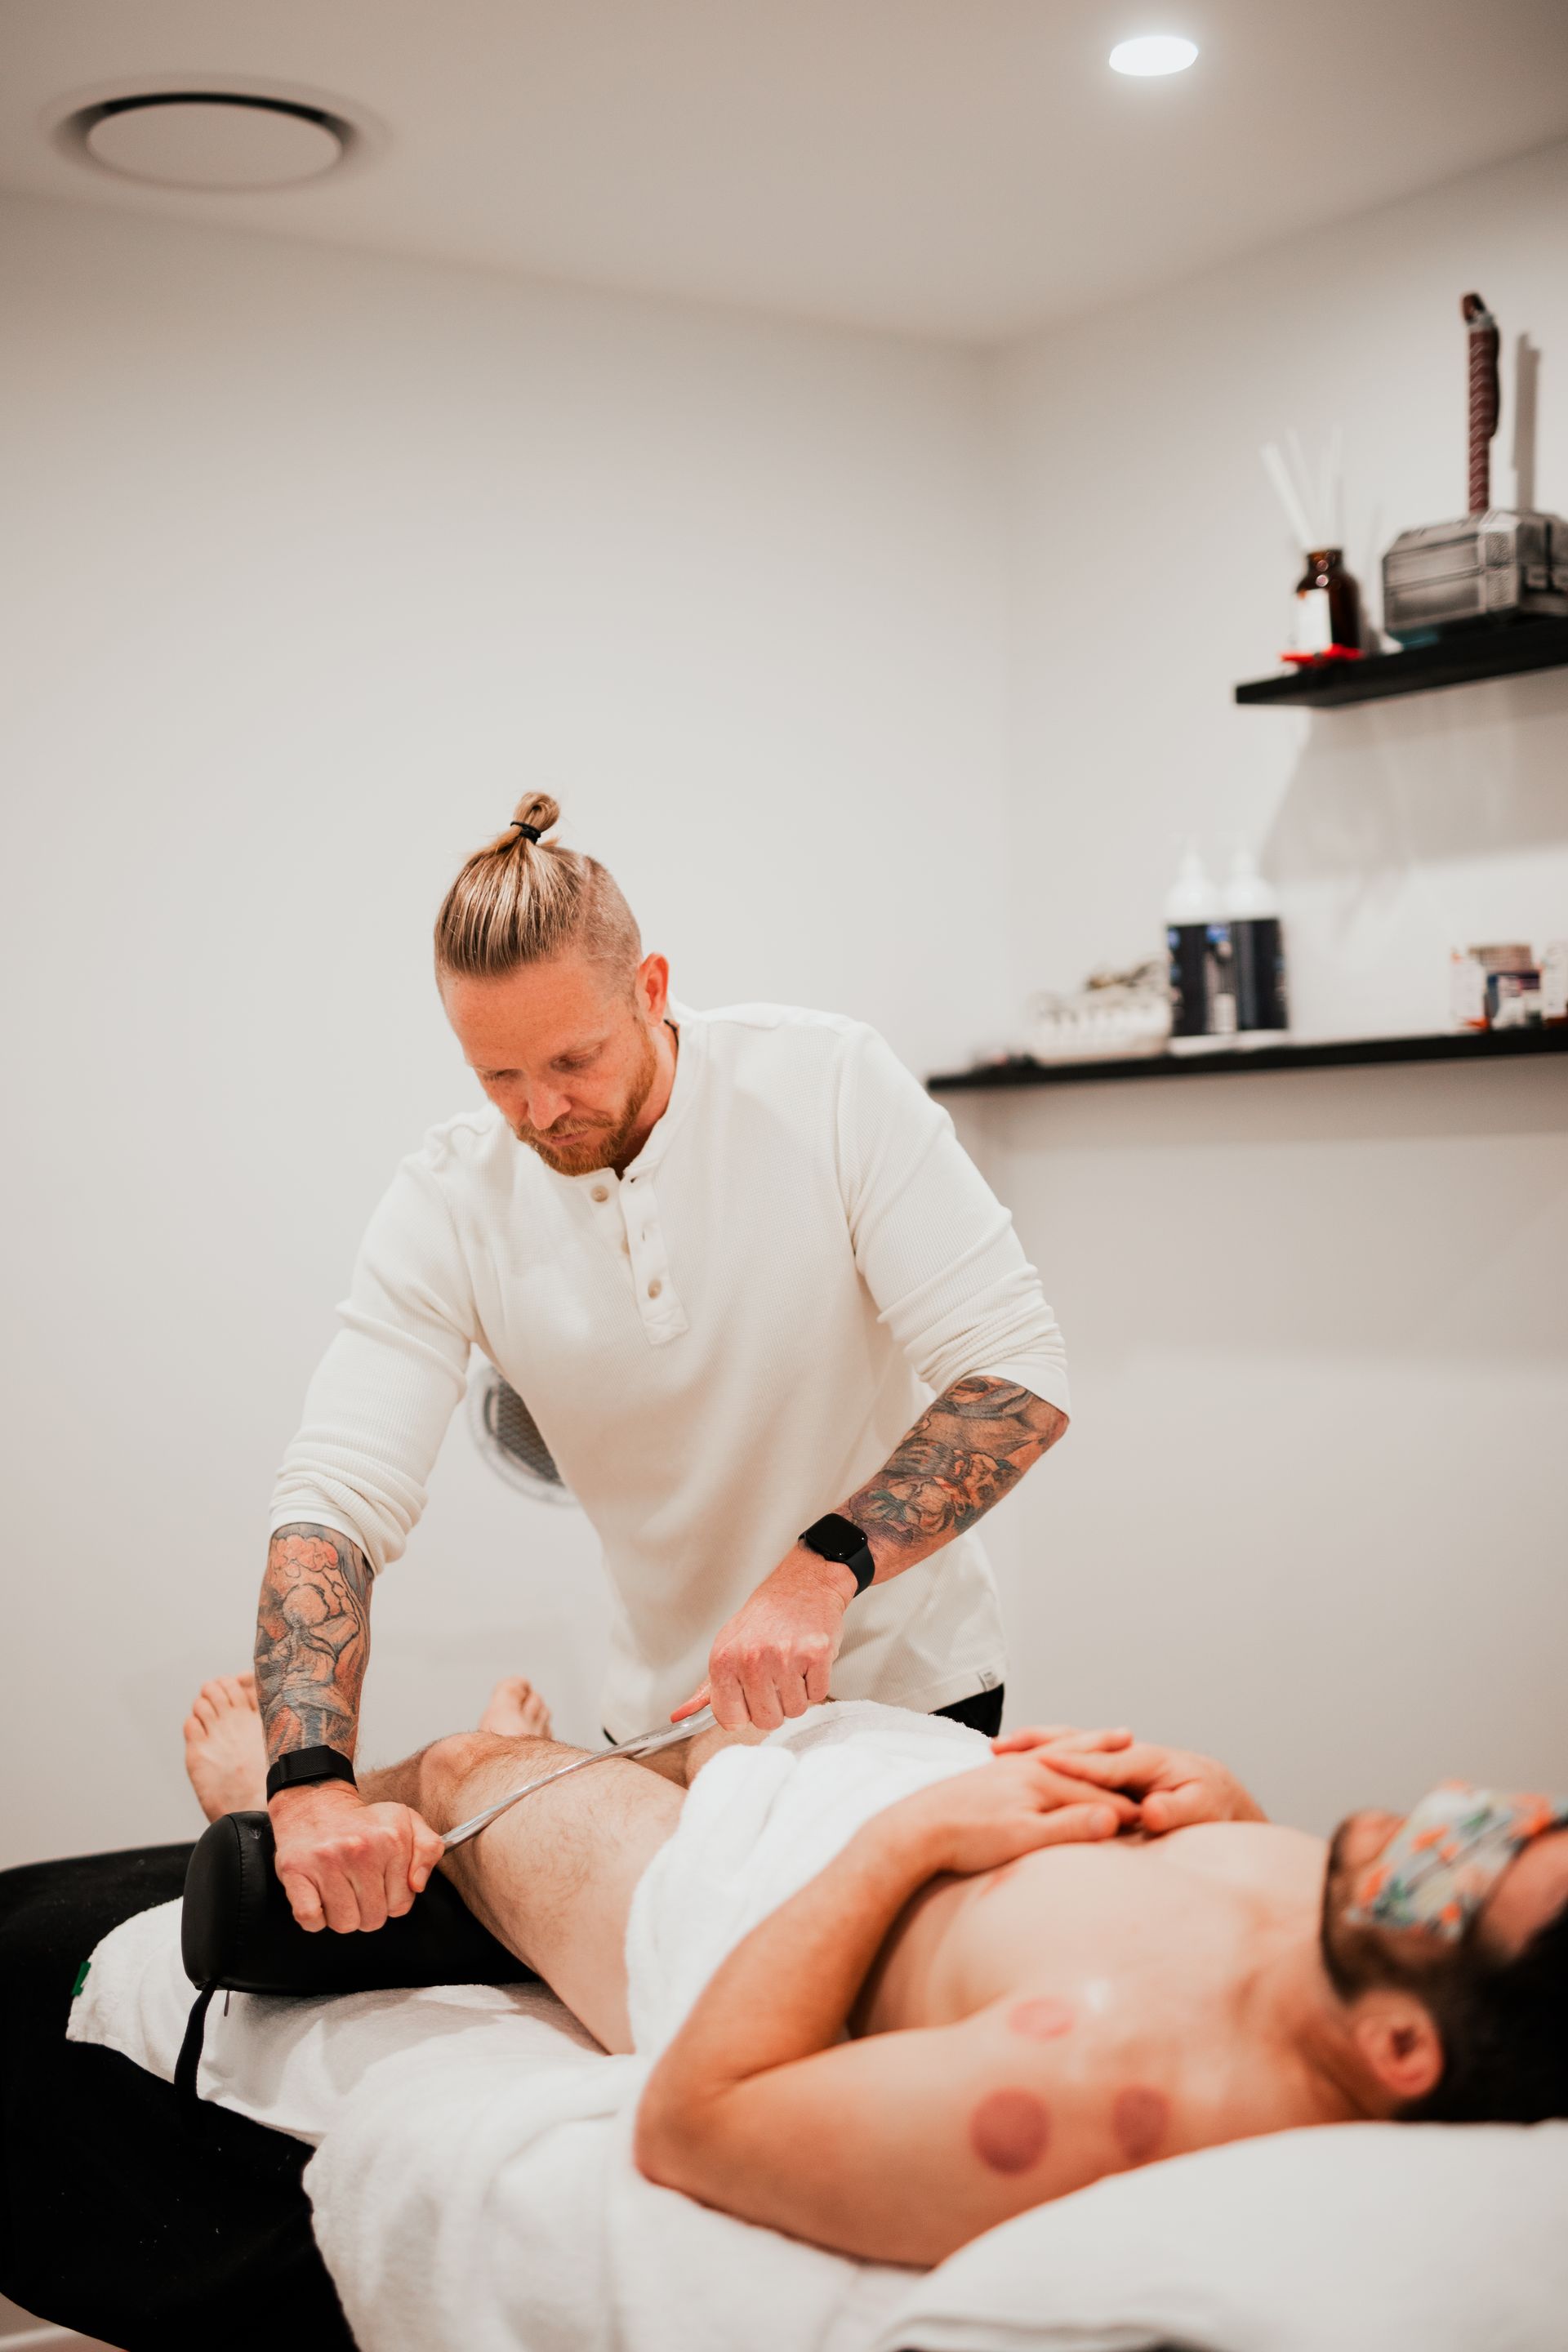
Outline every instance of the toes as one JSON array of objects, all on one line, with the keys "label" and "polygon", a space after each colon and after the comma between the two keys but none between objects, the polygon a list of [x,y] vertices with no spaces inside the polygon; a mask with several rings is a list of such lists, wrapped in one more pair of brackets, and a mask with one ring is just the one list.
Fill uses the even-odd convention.
[{"label": "toes", "polygon": [[193,1705],[193,1716],[209,1731],[214,1728],[219,1717],[231,1711],[258,1712],[253,1673],[217,1677],[205,1683]]},{"label": "toes", "polygon": [[510,1675],[498,1682],[479,1719],[479,1727],[508,1737],[549,1737],[551,1726],[550,1711],[542,1697],[525,1676]]}]

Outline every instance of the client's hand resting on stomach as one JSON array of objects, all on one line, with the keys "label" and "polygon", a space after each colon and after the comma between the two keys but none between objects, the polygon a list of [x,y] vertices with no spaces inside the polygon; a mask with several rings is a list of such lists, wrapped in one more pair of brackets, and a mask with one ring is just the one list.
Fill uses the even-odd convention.
[{"label": "client's hand resting on stomach", "polygon": [[1050,1844],[1103,1840],[1138,1823],[1139,1805],[1121,1791],[1096,1786],[1068,1760],[1036,1750],[1001,1757],[900,1801],[878,1819],[888,1836],[918,1843],[930,1873],[968,1875],[995,1868],[1023,1854]]},{"label": "client's hand resting on stomach", "polygon": [[1131,1734],[1083,1733],[1068,1726],[1020,1728],[992,1742],[998,1758],[1031,1753],[1060,1772],[1138,1800],[1134,1825],[1155,1836],[1205,1822],[1264,1822],[1268,1817],[1236,1776],[1215,1759],[1195,1752],[1132,1739]]}]

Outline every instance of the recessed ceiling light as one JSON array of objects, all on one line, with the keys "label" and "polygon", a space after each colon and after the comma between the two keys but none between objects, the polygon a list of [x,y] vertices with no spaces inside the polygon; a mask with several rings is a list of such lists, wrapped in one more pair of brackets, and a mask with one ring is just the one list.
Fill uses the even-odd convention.
[{"label": "recessed ceiling light", "polygon": [[67,126],[68,142],[85,158],[110,173],[162,187],[221,191],[258,191],[293,186],[320,177],[341,162],[353,141],[353,128],[341,117],[299,101],[232,93],[170,91],[111,100],[82,109]]},{"label": "recessed ceiling light", "polygon": [[1167,35],[1151,35],[1129,39],[1115,46],[1108,60],[1112,69],[1124,75],[1143,78],[1164,76],[1181,72],[1194,64],[1199,53],[1196,45],[1184,37]]}]

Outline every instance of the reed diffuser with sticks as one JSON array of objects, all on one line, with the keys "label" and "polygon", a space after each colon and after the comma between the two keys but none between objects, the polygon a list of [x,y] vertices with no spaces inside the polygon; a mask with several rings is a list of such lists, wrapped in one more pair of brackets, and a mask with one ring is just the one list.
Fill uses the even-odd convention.
[{"label": "reed diffuser with sticks", "polygon": [[1283,661],[1300,667],[1363,658],[1363,649],[1361,603],[1356,583],[1344,566],[1341,539],[1342,436],[1335,427],[1313,478],[1298,434],[1292,428],[1286,436],[1289,457],[1277,441],[1266,444],[1259,454],[1302,555],[1304,569],[1296,586],[1290,645],[1280,654]]}]

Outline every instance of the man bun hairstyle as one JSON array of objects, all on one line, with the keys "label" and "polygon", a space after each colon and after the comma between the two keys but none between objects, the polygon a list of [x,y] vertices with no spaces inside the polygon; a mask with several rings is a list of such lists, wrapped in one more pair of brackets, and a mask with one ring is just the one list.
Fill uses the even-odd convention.
[{"label": "man bun hairstyle", "polygon": [[571,954],[623,970],[629,981],[643,957],[638,927],[616,880],[597,860],[546,838],[561,821],[556,800],[539,793],[524,795],[505,830],[467,859],[446,895],[434,929],[437,974],[485,979],[502,978],[522,966]]}]

